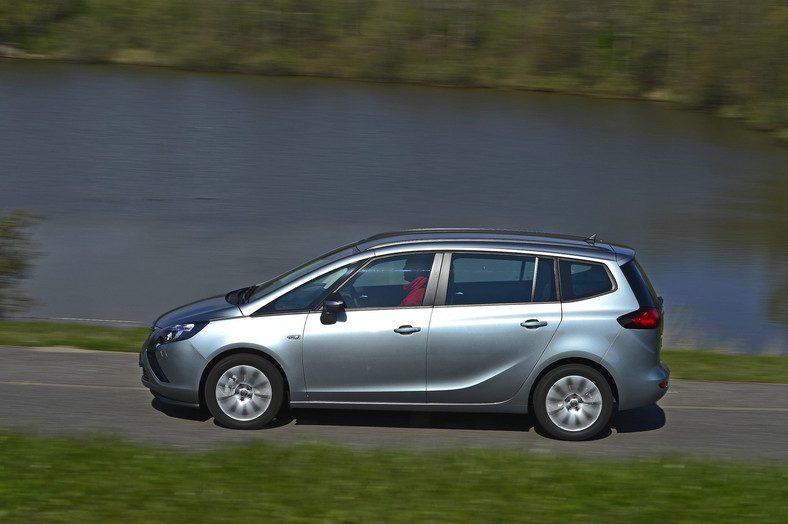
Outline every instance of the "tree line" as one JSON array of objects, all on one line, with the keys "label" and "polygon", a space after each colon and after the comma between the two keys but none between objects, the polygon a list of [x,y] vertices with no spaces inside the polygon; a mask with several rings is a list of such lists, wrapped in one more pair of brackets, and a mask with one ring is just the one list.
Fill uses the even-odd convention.
[{"label": "tree line", "polygon": [[460,86],[499,87],[576,92],[595,95],[645,98],[666,101],[742,119],[751,125],[775,130],[788,140],[788,0],[596,0],[590,3],[571,0],[134,0],[5,0],[0,3],[0,43],[23,50],[33,56],[84,61],[149,64],[198,69],[284,75],[307,75]]}]

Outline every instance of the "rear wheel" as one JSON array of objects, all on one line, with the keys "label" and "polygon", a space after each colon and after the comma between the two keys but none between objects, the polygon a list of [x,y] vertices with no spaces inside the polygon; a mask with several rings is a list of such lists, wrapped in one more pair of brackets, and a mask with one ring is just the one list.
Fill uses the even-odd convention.
[{"label": "rear wheel", "polygon": [[281,407],[284,395],[283,380],[279,371],[272,363],[260,356],[248,354],[236,354],[225,358],[218,362],[207,376],[204,393],[207,406],[216,421],[223,426],[234,429],[258,429],[268,424],[275,418]]},{"label": "rear wheel", "polygon": [[540,426],[552,437],[563,440],[586,440],[596,435],[608,425],[612,412],[613,398],[610,386],[602,374],[590,367],[578,364],[570,364],[552,370],[540,380],[534,394],[534,414]]}]

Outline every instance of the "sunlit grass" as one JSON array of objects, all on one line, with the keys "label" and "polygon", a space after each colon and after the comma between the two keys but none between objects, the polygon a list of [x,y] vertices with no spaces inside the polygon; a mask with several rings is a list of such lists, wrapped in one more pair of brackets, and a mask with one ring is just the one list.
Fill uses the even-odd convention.
[{"label": "sunlit grass", "polygon": [[120,328],[105,326],[97,326],[68,323],[34,322],[9,322],[0,322],[0,345],[34,347],[68,346],[77,348],[109,351],[138,352],[147,338],[148,329],[139,327],[131,328]]},{"label": "sunlit grass", "polygon": [[747,382],[778,383],[788,383],[788,357],[783,356],[749,355],[733,354],[711,351],[663,351],[662,357],[671,369],[671,378],[684,379]]},{"label": "sunlit grass", "polygon": [[784,522],[786,503],[784,488],[788,467],[780,465],[753,465],[667,458],[626,461],[583,461],[510,450],[456,450],[432,453],[392,451],[355,451],[338,448],[253,444],[202,454],[180,452],[139,446],[108,438],[88,440],[44,439],[0,432],[0,521],[7,522],[296,522],[545,522],[586,521],[598,518],[614,522]]}]

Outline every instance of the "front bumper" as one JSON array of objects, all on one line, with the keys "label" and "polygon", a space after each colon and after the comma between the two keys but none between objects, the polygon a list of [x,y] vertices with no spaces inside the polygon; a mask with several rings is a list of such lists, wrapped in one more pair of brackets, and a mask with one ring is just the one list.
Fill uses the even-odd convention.
[{"label": "front bumper", "polygon": [[205,360],[186,340],[153,348],[147,342],[139,354],[139,365],[142,369],[141,383],[157,398],[165,402],[183,406],[200,407],[200,379],[206,364]]}]

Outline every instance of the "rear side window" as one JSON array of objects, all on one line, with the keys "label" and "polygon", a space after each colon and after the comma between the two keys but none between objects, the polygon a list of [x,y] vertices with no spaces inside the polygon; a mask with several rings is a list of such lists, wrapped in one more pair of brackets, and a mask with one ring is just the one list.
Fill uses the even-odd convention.
[{"label": "rear side window", "polygon": [[658,297],[648,278],[640,265],[634,259],[621,266],[622,271],[637,299],[640,307],[656,308],[659,301]]},{"label": "rear side window", "polygon": [[559,263],[561,284],[561,296],[564,301],[576,300],[601,295],[614,290],[614,285],[604,265],[590,262],[561,259]]},{"label": "rear side window", "polygon": [[493,304],[556,301],[556,291],[553,260],[526,256],[491,254],[454,254],[452,258],[446,301],[446,305],[481,304]]}]

